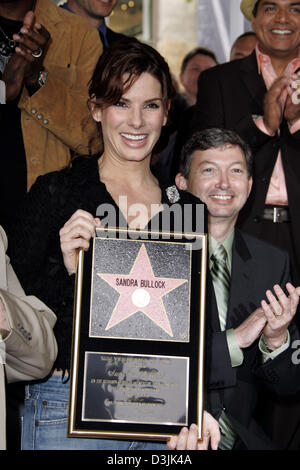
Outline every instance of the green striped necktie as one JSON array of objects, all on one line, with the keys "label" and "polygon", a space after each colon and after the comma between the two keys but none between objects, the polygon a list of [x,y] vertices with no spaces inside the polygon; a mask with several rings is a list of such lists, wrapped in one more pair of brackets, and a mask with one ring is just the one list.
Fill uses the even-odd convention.
[{"label": "green striped necktie", "polygon": [[[214,252],[211,256],[211,260],[213,263],[211,270],[211,274],[213,279],[213,283],[216,296],[221,329],[223,332],[226,328],[226,324],[230,286],[230,274],[227,265],[227,254],[226,250],[222,244],[218,244],[218,245]],[[232,449],[235,443],[236,435],[229,420],[223,410],[219,420],[222,438],[219,444],[219,449],[226,450]]]},{"label": "green striped necktie", "polygon": [[218,244],[218,245],[211,257],[213,264],[211,270],[211,276],[212,274],[214,288],[217,300],[218,309],[221,331],[224,331],[226,327],[226,323],[228,306],[229,295],[230,285],[230,274],[227,265],[227,252],[222,244]]}]

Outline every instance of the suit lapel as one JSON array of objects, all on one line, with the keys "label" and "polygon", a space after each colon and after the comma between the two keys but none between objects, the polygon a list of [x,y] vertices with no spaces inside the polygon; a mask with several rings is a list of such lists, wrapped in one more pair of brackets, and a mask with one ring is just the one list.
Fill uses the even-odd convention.
[{"label": "suit lapel", "polygon": [[[252,293],[253,277],[255,274],[256,264],[251,255],[241,232],[237,229],[235,229],[235,234],[232,251],[231,289],[230,287],[229,303],[226,328],[227,329],[238,326],[249,314],[249,312],[243,312],[239,309],[234,308],[241,305],[245,305],[245,301],[249,299],[250,302],[254,298]],[[238,312],[238,316],[236,311],[236,309]]]},{"label": "suit lapel", "polygon": [[207,279],[207,290],[206,294],[207,302],[206,300],[207,306],[207,310],[209,313],[209,317],[207,314],[207,320],[206,320],[212,332],[213,331],[220,331],[220,323],[219,318],[216,298],[214,290],[213,285],[212,277],[211,277],[209,269],[208,268]]},{"label": "suit lapel", "polygon": [[[243,305],[250,305],[255,297],[253,278],[258,268],[255,260],[250,253],[245,240],[241,231],[236,227],[232,250],[231,288],[230,289],[226,329],[234,328],[241,324],[244,319],[252,312],[242,308]],[[210,314],[207,321],[212,331],[220,331],[220,325],[217,304],[211,276],[208,269],[207,282],[207,300],[208,310]],[[255,308],[253,303],[253,310]]]},{"label": "suit lapel", "polygon": [[241,61],[240,67],[241,73],[241,78],[246,87],[253,99],[259,107],[261,114],[263,113],[262,105],[266,91],[265,83],[262,76],[258,74],[256,52],[254,51],[250,56]]}]

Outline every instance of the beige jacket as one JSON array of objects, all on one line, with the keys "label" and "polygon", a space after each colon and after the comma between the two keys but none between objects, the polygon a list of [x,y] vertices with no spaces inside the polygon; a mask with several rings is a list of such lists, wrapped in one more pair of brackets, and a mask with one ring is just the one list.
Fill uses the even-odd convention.
[{"label": "beige jacket", "polygon": [[57,345],[53,332],[53,328],[56,321],[56,315],[34,296],[26,296],[14,272],[6,255],[7,239],[4,231],[0,225],[0,296],[6,310],[6,317],[9,328],[9,332],[4,340],[0,340],[0,450],[5,449],[6,443],[5,431],[6,425],[5,400],[5,375],[8,382],[33,380],[45,377],[51,370],[57,354]]},{"label": "beige jacket", "polygon": [[95,128],[94,123],[89,119],[89,126],[84,126],[89,116],[89,112],[87,104],[88,94],[88,83],[97,62],[102,52],[102,46],[97,29],[90,26],[86,20],[57,6],[50,0],[37,0],[35,11],[38,22],[44,25],[51,35],[51,42],[44,60],[44,65],[48,72],[46,83],[35,93],[30,98],[25,86],[18,106],[22,109],[21,116],[22,129],[27,163],[28,185],[28,190],[38,176],[64,167],[69,161],[70,155],[70,148],[82,154],[86,154],[88,150],[88,141]]}]

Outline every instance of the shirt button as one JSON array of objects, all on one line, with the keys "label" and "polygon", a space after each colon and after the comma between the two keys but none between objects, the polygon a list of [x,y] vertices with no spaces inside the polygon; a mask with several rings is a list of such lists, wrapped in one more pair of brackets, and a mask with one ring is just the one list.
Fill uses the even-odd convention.
[{"label": "shirt button", "polygon": [[43,118],[43,115],[42,114],[38,114],[37,116],[37,120],[38,118],[39,120]]},{"label": "shirt button", "polygon": [[44,119],[43,122],[44,125],[47,125],[49,123],[48,119]]},{"label": "shirt button", "polygon": [[260,218],[261,217],[257,216],[255,217],[254,218],[254,222],[256,223],[260,222]]},{"label": "shirt button", "polygon": [[34,108],[32,108],[31,111],[32,114],[36,114],[37,110]]}]

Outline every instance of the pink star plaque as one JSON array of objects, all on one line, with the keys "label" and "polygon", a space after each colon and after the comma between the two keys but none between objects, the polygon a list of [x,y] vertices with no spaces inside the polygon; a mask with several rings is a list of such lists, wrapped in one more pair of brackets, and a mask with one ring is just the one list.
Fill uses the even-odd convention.
[{"label": "pink star plaque", "polygon": [[142,312],[154,323],[172,338],[173,334],[168,316],[163,301],[163,296],[185,283],[188,279],[181,279],[158,277],[154,275],[151,263],[144,242],[140,249],[129,274],[119,274],[97,273],[99,277],[105,281],[117,291],[120,295],[116,305],[105,329],[108,330],[138,312]]}]

